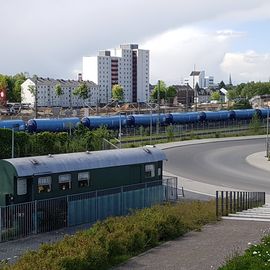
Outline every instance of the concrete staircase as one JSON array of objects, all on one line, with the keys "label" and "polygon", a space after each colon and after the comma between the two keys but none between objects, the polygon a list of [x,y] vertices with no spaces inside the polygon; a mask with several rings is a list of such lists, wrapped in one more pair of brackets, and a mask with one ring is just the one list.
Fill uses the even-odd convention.
[{"label": "concrete staircase", "polygon": [[261,207],[245,210],[244,210],[241,212],[237,212],[234,214],[230,214],[227,216],[223,216],[222,219],[244,220],[257,221],[266,221],[270,222],[270,204],[266,204]]}]

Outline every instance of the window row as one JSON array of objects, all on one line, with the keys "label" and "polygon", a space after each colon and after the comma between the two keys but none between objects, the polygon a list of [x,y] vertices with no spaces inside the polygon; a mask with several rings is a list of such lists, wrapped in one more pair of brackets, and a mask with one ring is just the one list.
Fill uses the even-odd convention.
[{"label": "window row", "polygon": [[[38,178],[37,189],[37,193],[42,193],[46,192],[47,193],[52,191],[52,177],[50,176],[43,176]],[[72,188],[71,174],[62,174],[64,175],[59,175],[58,180],[58,186],[59,190],[68,190]],[[90,185],[90,176],[89,172],[80,172],[77,179],[78,181],[78,187],[80,188],[89,187]],[[27,179],[25,178],[20,178],[18,179],[17,180],[17,195],[23,195],[27,194]]]}]

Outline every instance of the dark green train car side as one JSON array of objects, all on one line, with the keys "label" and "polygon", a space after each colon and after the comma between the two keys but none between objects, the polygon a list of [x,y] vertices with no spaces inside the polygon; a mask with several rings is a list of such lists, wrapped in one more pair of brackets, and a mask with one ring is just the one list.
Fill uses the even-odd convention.
[{"label": "dark green train car side", "polygon": [[163,161],[166,157],[162,150],[155,148],[136,148],[132,149],[119,149],[113,150],[53,155],[10,159],[0,160],[0,179],[1,183],[0,194],[0,206],[50,198],[99,190],[159,180],[162,180]]}]

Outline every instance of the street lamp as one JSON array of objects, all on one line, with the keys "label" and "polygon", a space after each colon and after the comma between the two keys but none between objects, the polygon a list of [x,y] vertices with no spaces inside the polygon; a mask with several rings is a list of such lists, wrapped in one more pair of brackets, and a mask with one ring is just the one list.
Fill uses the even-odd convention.
[{"label": "street lamp", "polygon": [[267,123],[266,138],[266,156],[268,160],[269,158],[269,104],[267,107]]}]

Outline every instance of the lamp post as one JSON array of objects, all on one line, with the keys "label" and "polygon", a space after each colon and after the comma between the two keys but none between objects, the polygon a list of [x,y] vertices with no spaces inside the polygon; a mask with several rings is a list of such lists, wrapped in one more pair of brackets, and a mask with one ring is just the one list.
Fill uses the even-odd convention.
[{"label": "lamp post", "polygon": [[158,115],[156,127],[156,133],[159,134],[159,126],[160,122],[159,124],[160,114],[160,80],[158,80],[158,93],[157,97],[158,105]]},{"label": "lamp post", "polygon": [[266,129],[267,127],[266,134],[266,156],[268,160],[269,156],[269,104],[267,107],[267,125]]},{"label": "lamp post", "polygon": [[119,140],[120,150],[121,148],[121,138],[122,132],[121,117],[121,112],[119,112]]}]

